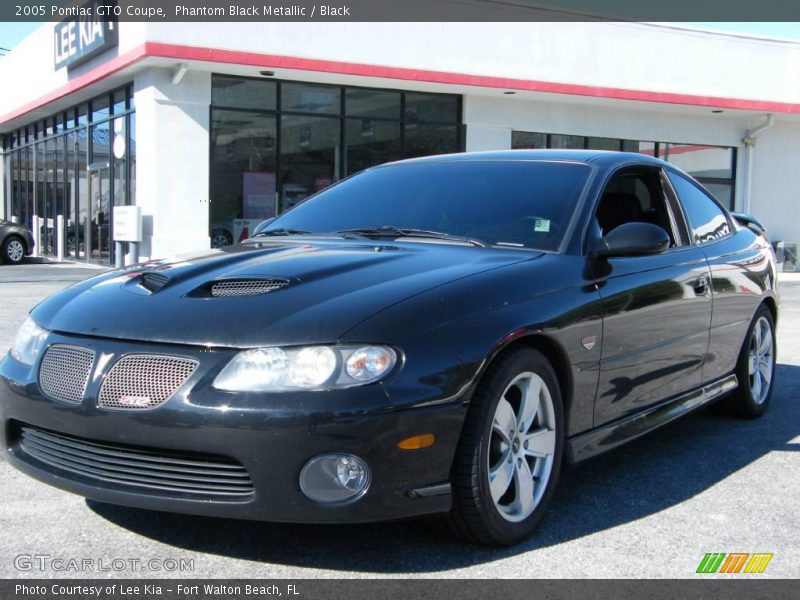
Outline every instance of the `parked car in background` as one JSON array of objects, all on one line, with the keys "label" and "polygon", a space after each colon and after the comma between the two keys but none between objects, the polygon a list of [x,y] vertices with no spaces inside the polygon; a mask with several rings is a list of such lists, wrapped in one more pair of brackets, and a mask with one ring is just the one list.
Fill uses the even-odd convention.
[{"label": "parked car in background", "polygon": [[20,264],[24,258],[33,251],[34,245],[34,240],[31,232],[28,228],[0,218],[0,259],[7,264]]},{"label": "parked car in background", "polygon": [[202,515],[310,523],[362,522],[441,513],[462,538],[484,544],[513,544],[530,535],[545,514],[563,463],[587,460],[713,401],[731,415],[755,419],[767,410],[775,383],[775,325],[778,315],[775,256],[760,224],[745,215],[732,215],[690,176],[667,163],[641,154],[589,151],[509,151],[420,158],[371,168],[331,186],[278,217],[241,244],[173,260],[154,261],[100,275],[62,291],[34,307],[0,367],[0,441],[8,463],[47,483],[103,502]]},{"label": "parked car in background", "polygon": [[212,249],[221,248],[233,244],[234,240],[231,226],[227,224],[215,223],[211,225],[210,236],[210,245]]}]

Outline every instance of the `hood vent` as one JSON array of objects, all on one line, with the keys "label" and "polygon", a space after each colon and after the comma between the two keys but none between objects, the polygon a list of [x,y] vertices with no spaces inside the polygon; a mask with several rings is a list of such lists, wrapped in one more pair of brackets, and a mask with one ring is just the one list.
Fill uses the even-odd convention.
[{"label": "hood vent", "polygon": [[141,276],[140,285],[151,292],[156,292],[166,285],[170,279],[167,275],[154,271],[146,271]]},{"label": "hood vent", "polygon": [[210,289],[211,296],[216,297],[231,297],[250,296],[263,294],[281,289],[289,285],[289,281],[282,279],[270,279],[229,279],[216,281],[211,284]]}]

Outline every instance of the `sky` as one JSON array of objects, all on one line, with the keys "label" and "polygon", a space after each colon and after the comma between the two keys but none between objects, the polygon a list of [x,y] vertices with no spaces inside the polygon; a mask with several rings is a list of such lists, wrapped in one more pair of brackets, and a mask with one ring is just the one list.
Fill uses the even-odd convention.
[{"label": "sky", "polygon": [[[749,22],[743,23],[729,22],[697,22],[695,23],[679,23],[675,25],[685,25],[730,32],[759,35],[796,40],[800,41],[800,22]],[[41,23],[31,22],[0,22],[0,48],[11,49],[36,28]]]}]

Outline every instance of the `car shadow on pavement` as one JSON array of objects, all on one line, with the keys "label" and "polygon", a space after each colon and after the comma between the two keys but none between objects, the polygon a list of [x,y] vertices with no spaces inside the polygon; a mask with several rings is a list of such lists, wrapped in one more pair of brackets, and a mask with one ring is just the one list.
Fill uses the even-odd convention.
[{"label": "car shadow on pavement", "polygon": [[385,524],[319,526],[276,524],[161,513],[86,501],[91,510],[112,523],[146,537],[190,551],[289,566],[359,572],[397,573],[434,572],[493,561],[531,550],[570,541],[662,511],[691,498],[772,451],[800,451],[800,443],[792,441],[800,435],[800,404],[795,400],[800,392],[800,366],[779,365],[777,385],[769,412],[760,420],[748,421],[719,416],[703,409],[607,454],[562,472],[560,485],[542,525],[531,539],[512,548],[485,548],[459,542],[433,526],[430,518]]}]

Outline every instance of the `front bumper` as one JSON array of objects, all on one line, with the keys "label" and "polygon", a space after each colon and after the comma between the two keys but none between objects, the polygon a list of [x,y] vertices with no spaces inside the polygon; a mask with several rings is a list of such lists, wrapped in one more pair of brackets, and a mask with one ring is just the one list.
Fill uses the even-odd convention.
[{"label": "front bumper", "polygon": [[[53,486],[102,502],[157,510],[225,517],[286,522],[329,523],[378,521],[448,511],[451,499],[446,485],[466,408],[461,399],[422,408],[393,397],[384,385],[377,384],[346,390],[276,394],[233,394],[211,389],[210,383],[234,351],[120,342],[51,334],[48,343],[89,344],[102,359],[98,361],[81,403],[73,404],[46,398],[37,381],[38,367],[26,367],[7,355],[0,365],[0,442],[9,463],[27,474]],[[41,460],[26,448],[20,431],[26,427],[78,438],[94,443],[116,445],[162,454],[197,453],[226,457],[244,466],[252,481],[253,492],[237,498],[207,498],[189,494],[150,489],[72,472]],[[192,357],[201,365],[174,397],[155,409],[108,410],[97,407],[97,394],[104,372],[121,356],[142,351]],[[373,478],[366,493],[354,502],[330,507],[311,501],[300,491],[299,474],[307,460],[328,452],[351,453],[367,461]],[[437,441],[430,449],[402,451],[396,445],[406,437],[430,432],[436,434]]]}]

